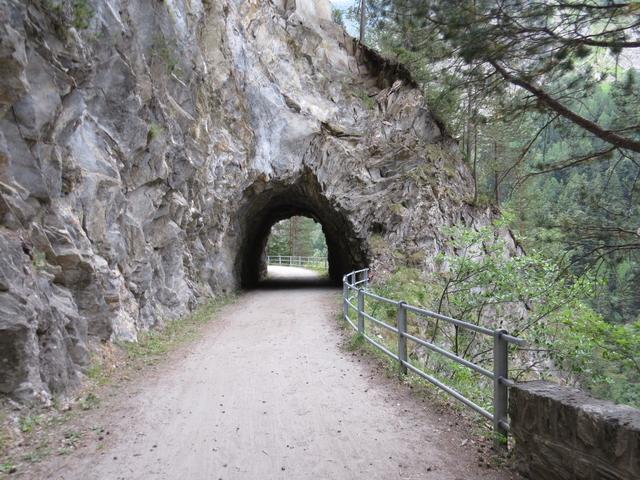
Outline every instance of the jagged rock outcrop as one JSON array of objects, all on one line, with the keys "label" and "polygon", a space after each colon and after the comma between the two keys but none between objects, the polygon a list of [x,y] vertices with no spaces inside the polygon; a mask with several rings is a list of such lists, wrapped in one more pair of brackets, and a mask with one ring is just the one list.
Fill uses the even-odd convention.
[{"label": "jagged rock outcrop", "polygon": [[201,297],[254,282],[259,271],[260,251],[272,222],[297,212],[322,221],[329,243],[334,278],[349,268],[370,263],[390,269],[396,258],[389,252],[400,251],[423,269],[431,268],[430,258],[447,244],[438,229],[445,224],[481,222],[486,215],[467,206],[471,182],[454,143],[437,123],[405,70],[356,45],[331,19],[327,0],[0,0],[0,369],[0,391],[21,398],[45,398],[78,382],[90,359],[91,341],[135,340],[137,333],[189,312]]}]

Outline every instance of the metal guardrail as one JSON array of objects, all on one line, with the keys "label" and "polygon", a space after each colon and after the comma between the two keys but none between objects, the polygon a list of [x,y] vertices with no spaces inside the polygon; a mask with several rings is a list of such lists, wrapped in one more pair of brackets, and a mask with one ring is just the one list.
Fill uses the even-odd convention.
[{"label": "metal guardrail", "polygon": [[[446,316],[374,294],[367,289],[369,281],[369,269],[362,269],[343,276],[343,314],[346,321],[370,343],[398,362],[400,373],[406,374],[410,371],[430,382],[484,417],[492,421],[495,431],[506,436],[509,430],[508,413],[508,389],[513,383],[508,377],[508,344],[525,345],[525,341],[510,335],[504,330],[493,330]],[[407,333],[407,315],[408,311],[423,317],[436,319],[493,338],[493,371],[488,370],[426,340]],[[449,386],[410,363],[408,358],[407,341],[414,342],[486,377],[493,381],[493,414]],[[365,297],[397,306],[397,318],[396,327],[373,317],[365,311]],[[397,335],[397,355],[365,333],[365,318]],[[357,325],[350,318],[351,308],[357,312]],[[357,297],[357,306],[351,302]],[[355,292],[354,297],[349,294]]]},{"label": "metal guardrail", "polygon": [[313,257],[297,256],[277,256],[267,256],[267,264],[271,265],[294,266],[298,266],[302,267],[307,266],[320,266],[328,269],[328,261],[327,257],[323,257],[317,256]]}]

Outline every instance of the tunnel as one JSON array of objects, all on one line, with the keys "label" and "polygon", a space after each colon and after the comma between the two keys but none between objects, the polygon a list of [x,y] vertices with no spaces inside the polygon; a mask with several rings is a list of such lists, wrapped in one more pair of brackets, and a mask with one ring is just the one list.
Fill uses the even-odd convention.
[{"label": "tunnel", "polygon": [[260,181],[245,190],[243,200],[238,210],[241,234],[235,267],[242,288],[256,288],[266,275],[266,245],[273,225],[282,220],[295,216],[305,216],[313,219],[321,225],[327,245],[330,282],[340,286],[344,274],[361,267],[367,264],[367,257],[361,241],[357,239],[352,226],[345,214],[325,197],[317,180],[311,172],[305,172],[294,181],[274,180],[268,182]]}]

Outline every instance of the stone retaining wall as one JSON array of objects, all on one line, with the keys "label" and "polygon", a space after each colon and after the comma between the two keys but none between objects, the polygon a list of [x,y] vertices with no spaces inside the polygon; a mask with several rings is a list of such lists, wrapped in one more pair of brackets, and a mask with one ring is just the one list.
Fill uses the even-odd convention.
[{"label": "stone retaining wall", "polygon": [[519,384],[510,390],[510,412],[512,432],[515,443],[515,460],[521,473],[530,479],[604,480],[640,480],[640,410],[595,399],[582,391],[547,382],[537,381]]}]

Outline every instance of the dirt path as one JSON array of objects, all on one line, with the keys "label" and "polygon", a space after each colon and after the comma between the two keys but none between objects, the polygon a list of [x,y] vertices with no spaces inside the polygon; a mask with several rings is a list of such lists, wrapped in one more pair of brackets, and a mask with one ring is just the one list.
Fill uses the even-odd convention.
[{"label": "dirt path", "polygon": [[454,480],[511,478],[509,473],[478,467],[477,445],[467,444],[465,432],[456,432],[448,417],[442,417],[403,388],[372,374],[371,364],[340,348],[341,334],[335,323],[339,291],[329,287],[293,290],[265,289],[247,293],[235,304],[224,308],[200,341],[156,375],[145,377],[109,413],[109,438],[93,451],[54,460],[54,465],[41,465],[52,479],[78,480],[155,479],[213,480],[220,479],[423,479]]}]

